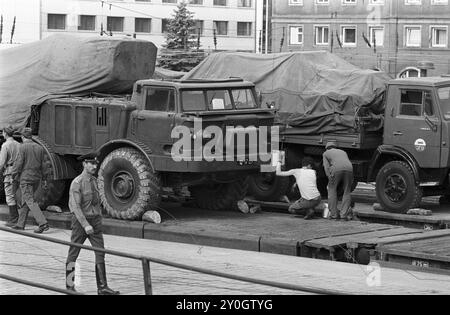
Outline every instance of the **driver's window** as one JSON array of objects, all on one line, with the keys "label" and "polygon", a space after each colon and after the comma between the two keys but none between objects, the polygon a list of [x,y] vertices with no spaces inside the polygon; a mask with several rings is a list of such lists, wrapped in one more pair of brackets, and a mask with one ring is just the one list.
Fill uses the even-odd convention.
[{"label": "driver's window", "polygon": [[400,115],[413,116],[422,116],[423,102],[423,91],[402,90],[401,93]]},{"label": "driver's window", "polygon": [[145,110],[160,111],[174,111],[175,109],[174,93],[172,89],[160,88],[148,88],[146,94]]}]

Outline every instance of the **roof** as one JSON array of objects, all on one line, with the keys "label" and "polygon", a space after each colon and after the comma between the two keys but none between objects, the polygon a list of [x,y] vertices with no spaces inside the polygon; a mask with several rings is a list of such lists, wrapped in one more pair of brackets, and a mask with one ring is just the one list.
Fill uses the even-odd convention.
[{"label": "roof", "polygon": [[227,79],[214,79],[200,80],[196,79],[180,80],[151,80],[153,79],[145,80],[140,80],[136,83],[142,85],[170,86],[181,89],[184,88],[190,89],[193,88],[215,88],[254,87],[254,85],[252,82],[246,81],[240,78],[229,78]]},{"label": "roof", "polygon": [[416,85],[431,86],[435,86],[450,85],[450,76],[443,76],[439,77],[423,77],[419,78],[413,77],[414,78],[395,79],[390,81],[389,84],[406,85]]}]

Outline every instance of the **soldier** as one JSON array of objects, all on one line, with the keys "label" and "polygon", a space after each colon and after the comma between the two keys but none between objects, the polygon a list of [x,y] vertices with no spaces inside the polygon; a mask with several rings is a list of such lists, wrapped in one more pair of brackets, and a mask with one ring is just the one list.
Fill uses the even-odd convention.
[{"label": "soldier", "polygon": [[12,227],[17,223],[19,216],[17,209],[17,204],[15,195],[18,187],[17,170],[17,166],[14,162],[18,160],[20,155],[20,143],[19,143],[13,139],[14,127],[8,126],[3,131],[3,136],[6,140],[1,147],[0,156],[0,170],[3,170],[5,195],[7,204],[9,208],[9,219],[5,226]]},{"label": "soldier", "polygon": [[[104,242],[102,230],[102,219],[99,193],[96,179],[94,176],[98,165],[97,156],[94,152],[80,157],[77,159],[83,162],[83,172],[72,181],[69,194],[69,206],[70,210],[73,214],[72,221],[72,227],[71,242],[79,244],[83,244],[87,237],[93,247],[104,248]],[[110,289],[107,284],[105,264],[105,253],[95,252],[95,268],[98,292],[99,295],[117,295],[121,293]],[[74,283],[75,267],[75,263],[80,252],[80,248],[70,246],[66,263],[66,289],[75,291]]]},{"label": "soldier", "polygon": [[45,169],[45,151],[40,145],[32,141],[32,130],[26,127],[22,133],[23,142],[20,148],[20,158],[17,163],[17,169],[20,174],[20,188],[22,196],[21,208],[19,210],[19,218],[17,224],[12,228],[19,230],[23,230],[25,226],[29,211],[31,210],[34,218],[38,225],[38,228],[33,231],[36,233],[42,233],[49,230],[49,225],[39,206],[34,199],[34,194],[43,179],[43,185],[46,186]]},{"label": "soldier", "polygon": [[[323,163],[325,172],[329,180],[328,189],[329,205],[331,214],[329,218],[335,220],[340,218],[347,221],[352,219],[351,207],[352,203],[351,196],[351,189],[353,181],[353,167],[346,152],[337,148],[336,142],[331,141],[326,144],[326,150],[323,154]],[[337,206],[338,202],[337,189],[340,184],[343,184],[344,193],[342,201],[342,208],[340,214],[339,214]]]}]

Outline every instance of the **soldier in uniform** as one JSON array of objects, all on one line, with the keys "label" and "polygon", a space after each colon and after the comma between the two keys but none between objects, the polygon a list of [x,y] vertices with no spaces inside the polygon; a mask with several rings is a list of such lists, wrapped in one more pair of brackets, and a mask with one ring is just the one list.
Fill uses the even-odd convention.
[{"label": "soldier in uniform", "polygon": [[[92,247],[104,248],[104,242],[102,230],[102,219],[99,193],[95,176],[98,163],[97,156],[94,152],[77,158],[83,163],[83,172],[72,181],[69,194],[69,206],[70,210],[73,214],[72,221],[72,227],[71,242],[79,244],[83,244],[88,237]],[[107,284],[105,264],[105,253],[95,252],[95,269],[98,292],[99,295],[116,295],[121,293],[109,288]],[[75,290],[74,284],[75,264],[79,254],[80,248],[70,246],[66,263],[66,288],[69,290]]]},{"label": "soldier in uniform", "polygon": [[45,231],[49,230],[49,225],[38,204],[34,199],[34,194],[42,179],[45,187],[46,183],[45,172],[45,152],[43,148],[32,140],[32,130],[26,127],[22,133],[23,142],[20,148],[20,158],[17,162],[17,169],[20,174],[20,189],[22,196],[21,208],[19,210],[19,218],[17,224],[12,228],[20,230],[24,229],[29,211],[31,210],[34,218],[38,225],[38,228],[33,231],[36,233],[42,233]]},{"label": "soldier in uniform", "polygon": [[17,204],[15,195],[18,185],[17,174],[18,176],[17,166],[15,162],[19,159],[20,153],[20,143],[19,143],[13,139],[14,129],[10,125],[3,130],[3,136],[6,140],[1,147],[0,156],[0,170],[3,170],[5,195],[7,204],[9,208],[9,219],[5,226],[12,227],[17,223],[19,216],[17,209]]}]

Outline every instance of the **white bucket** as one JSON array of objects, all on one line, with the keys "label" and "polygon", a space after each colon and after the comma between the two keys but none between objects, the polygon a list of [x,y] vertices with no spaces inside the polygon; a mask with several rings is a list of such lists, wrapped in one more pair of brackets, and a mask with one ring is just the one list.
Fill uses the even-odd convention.
[{"label": "white bucket", "polygon": [[323,218],[328,218],[330,214],[329,208],[327,203],[324,203]]}]

